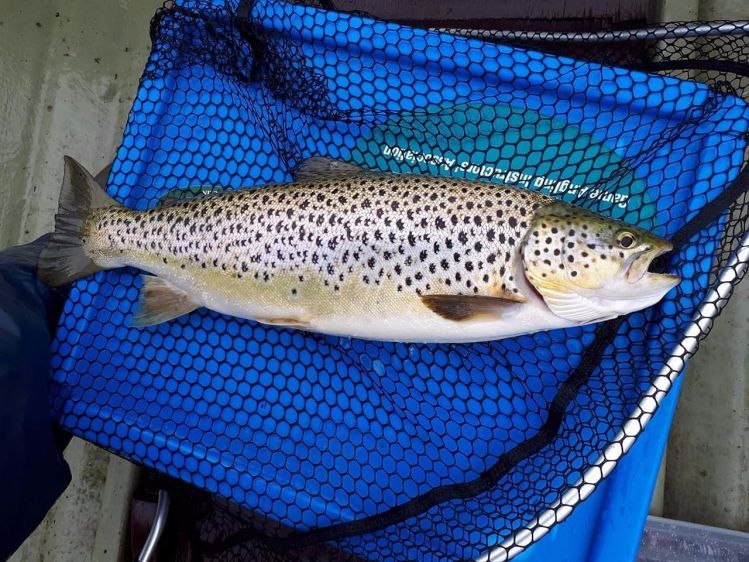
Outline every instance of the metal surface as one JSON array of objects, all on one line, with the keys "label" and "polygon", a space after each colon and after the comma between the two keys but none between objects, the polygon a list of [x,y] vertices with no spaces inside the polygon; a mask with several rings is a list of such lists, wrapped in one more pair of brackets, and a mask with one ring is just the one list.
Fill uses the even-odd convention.
[{"label": "metal surface", "polygon": [[168,492],[164,490],[160,490],[158,496],[158,500],[156,512],[150,532],[138,557],[136,562],[149,562],[156,551],[159,540],[163,533],[168,515],[170,502]]},{"label": "metal surface", "polygon": [[643,536],[641,549],[636,562],[660,562],[666,560],[673,562],[741,562],[749,560],[749,533],[745,533],[657,517],[649,517]]}]

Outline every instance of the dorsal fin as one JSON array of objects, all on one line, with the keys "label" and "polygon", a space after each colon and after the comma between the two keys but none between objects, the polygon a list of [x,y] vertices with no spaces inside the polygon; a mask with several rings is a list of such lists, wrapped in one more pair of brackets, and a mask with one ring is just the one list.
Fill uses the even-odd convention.
[{"label": "dorsal fin", "polygon": [[303,161],[296,171],[295,176],[295,181],[308,181],[324,179],[328,179],[334,177],[348,176],[360,174],[366,172],[366,170],[356,165],[324,157],[312,157]]},{"label": "dorsal fin", "polygon": [[218,186],[197,186],[193,187],[172,189],[158,200],[155,207],[167,207],[191,200],[203,198],[221,193],[226,189]]}]

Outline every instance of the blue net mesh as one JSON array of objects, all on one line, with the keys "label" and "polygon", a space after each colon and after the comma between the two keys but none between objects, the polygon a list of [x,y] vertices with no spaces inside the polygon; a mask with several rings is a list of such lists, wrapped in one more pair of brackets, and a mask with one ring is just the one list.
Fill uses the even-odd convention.
[{"label": "blue net mesh", "polygon": [[[533,189],[648,229],[677,242],[677,248],[662,265],[685,280],[657,306],[608,323],[478,344],[402,344],[338,338],[267,326],[203,310],[145,330],[128,326],[140,284],[135,270],[106,271],[76,283],[64,310],[54,347],[51,406],[62,427],[109,450],[215,494],[244,510],[245,525],[212,532],[210,556],[246,559],[259,549],[279,559],[455,560],[473,558],[509,540],[575,485],[622,429],[696,311],[717,271],[746,227],[746,200],[739,180],[749,128],[749,106],[723,81],[740,75],[717,67],[697,77],[673,68],[659,75],[588,61],[551,54],[521,46],[408,27],[363,16],[273,0],[243,4],[183,1],[160,9],[152,25],[153,47],[108,182],[109,193],[130,208],[147,209],[199,186],[215,190],[288,182],[302,159],[319,154],[374,169],[469,178]],[[649,38],[642,43],[665,59],[679,51],[672,45]],[[602,46],[597,55],[620,61]]]}]

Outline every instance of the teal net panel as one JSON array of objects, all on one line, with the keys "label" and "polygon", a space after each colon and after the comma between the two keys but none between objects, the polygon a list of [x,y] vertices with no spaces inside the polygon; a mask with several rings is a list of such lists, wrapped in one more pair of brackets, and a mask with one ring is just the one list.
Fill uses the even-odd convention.
[{"label": "teal net panel", "polygon": [[[259,549],[277,559],[466,560],[491,552],[514,554],[524,529],[546,528],[569,511],[564,507],[611,444],[626,448],[651,414],[641,406],[659,391],[653,384],[747,227],[745,154],[749,108],[740,95],[746,86],[746,37],[737,32],[716,38],[707,61],[682,66],[681,39],[646,34],[618,60],[616,47],[604,42],[596,52],[532,36],[492,39],[422,29],[280,0],[248,2],[182,2],[166,5],[152,21],[153,47],[108,182],[109,194],[131,208],[146,209],[198,187],[229,190],[290,181],[304,158],[320,155],[356,163],[365,168],[475,179],[539,191],[650,230],[675,242],[675,251],[661,261],[660,268],[681,275],[684,281],[653,308],[605,323],[478,344],[401,344],[336,338],[267,326],[202,310],[162,325],[140,330],[129,326],[140,283],[135,270],[105,271],[74,285],[55,342],[51,401],[56,418],[64,428],[111,451],[222,497],[245,513],[241,528],[216,521],[211,552],[216,559],[246,559]],[[731,56],[721,61],[723,45]]]}]

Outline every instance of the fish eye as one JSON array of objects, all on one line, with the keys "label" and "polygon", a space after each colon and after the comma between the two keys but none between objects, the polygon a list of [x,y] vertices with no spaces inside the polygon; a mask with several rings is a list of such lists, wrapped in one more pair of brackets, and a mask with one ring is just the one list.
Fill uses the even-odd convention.
[{"label": "fish eye", "polygon": [[626,249],[633,247],[637,242],[637,238],[635,234],[629,231],[620,231],[616,236],[616,241],[619,247]]}]

